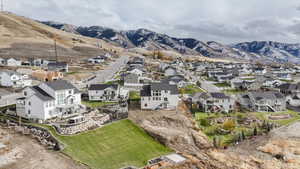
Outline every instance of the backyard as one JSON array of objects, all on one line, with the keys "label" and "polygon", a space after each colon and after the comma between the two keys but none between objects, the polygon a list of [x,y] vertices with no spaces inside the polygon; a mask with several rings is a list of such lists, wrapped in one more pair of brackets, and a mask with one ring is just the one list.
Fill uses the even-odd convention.
[{"label": "backyard", "polygon": [[134,166],[141,167],[146,165],[148,160],[157,157],[171,153],[172,151],[168,148],[155,141],[153,138],[148,135],[141,129],[135,125],[129,120],[121,120],[123,121],[116,122],[98,129],[77,135],[71,136],[61,136],[57,135],[53,128],[48,127],[57,138],[66,145],[66,148],[62,151],[74,159],[88,165],[89,167],[97,169],[116,169],[127,166]]},{"label": "backyard", "polygon": [[107,102],[93,101],[82,101],[82,104],[88,107],[92,108],[96,108],[103,107],[103,106],[115,104],[117,102]]},{"label": "backyard", "polygon": [[[237,113],[231,113],[227,114],[217,113],[207,113],[199,112],[195,113],[195,118],[199,126],[206,135],[212,140],[218,138],[221,146],[226,146],[232,144],[235,140],[240,139],[237,137],[250,137],[254,135],[254,132],[260,133],[266,131],[268,126],[266,125],[272,124],[272,126],[277,126],[277,127],[291,124],[295,122],[300,120],[300,113],[289,110],[282,112],[259,112]],[[290,118],[273,120],[268,117],[271,116],[279,116],[282,115],[286,115]]]},{"label": "backyard", "polygon": [[137,101],[140,100],[141,96],[140,98],[140,92],[135,91],[131,91],[129,94],[129,99],[133,101]]},{"label": "backyard", "polygon": [[200,92],[204,92],[204,90],[195,85],[188,85],[185,87],[180,89],[180,93],[183,94],[194,94]]}]

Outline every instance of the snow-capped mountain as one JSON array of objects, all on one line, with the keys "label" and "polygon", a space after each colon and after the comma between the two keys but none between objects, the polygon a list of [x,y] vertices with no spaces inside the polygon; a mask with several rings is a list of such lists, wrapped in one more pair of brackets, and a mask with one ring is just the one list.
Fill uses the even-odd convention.
[{"label": "snow-capped mountain", "polygon": [[69,32],[79,34],[85,36],[101,39],[113,44],[126,48],[133,48],[137,47],[152,50],[169,50],[178,52],[184,54],[200,54],[207,57],[222,58],[231,58],[247,60],[255,60],[283,62],[295,62],[300,63],[300,44],[290,44],[268,41],[259,41],[240,43],[232,45],[226,45],[213,41],[205,42],[190,38],[177,38],[145,29],[141,29],[125,31],[120,31],[110,28],[99,26],[84,27],[80,26],[79,27],[72,25],[53,22],[41,22],[49,26]]},{"label": "snow-capped mountain", "polygon": [[258,55],[263,56],[274,61],[281,62],[300,62],[300,44],[294,44],[282,43],[270,41],[252,41],[254,42],[249,42],[239,43],[231,46],[234,48],[250,53],[254,53]]}]

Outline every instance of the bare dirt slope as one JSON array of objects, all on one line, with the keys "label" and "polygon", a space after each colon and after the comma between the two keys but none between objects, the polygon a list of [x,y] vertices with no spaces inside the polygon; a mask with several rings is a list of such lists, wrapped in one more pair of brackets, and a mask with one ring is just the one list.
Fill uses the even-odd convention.
[{"label": "bare dirt slope", "polygon": [[[107,51],[116,50],[123,50],[101,40],[82,36],[58,30],[45,25],[25,17],[15,15],[11,13],[6,13],[0,12],[0,56],[22,56],[26,55],[35,56],[48,56],[54,55],[54,38],[57,38],[58,50],[60,56],[71,56],[75,57],[87,55],[94,55],[106,49]],[[103,48],[99,49],[99,44]]]},{"label": "bare dirt slope", "polygon": [[299,144],[300,146],[299,134],[294,134],[300,129],[300,125],[297,123],[291,126],[277,130],[275,130],[269,135],[258,137],[255,139],[243,142],[239,145],[226,150],[218,150],[212,147],[211,143],[201,130],[198,129],[193,120],[185,105],[183,103],[177,111],[163,111],[159,112],[143,111],[132,111],[130,114],[130,118],[138,124],[159,141],[176,151],[185,154],[190,159],[186,163],[179,166],[175,166],[170,168],[187,169],[193,168],[216,169],[300,169],[300,155]]},{"label": "bare dirt slope", "polygon": [[36,141],[26,136],[22,136],[18,134],[15,134],[11,131],[4,129],[0,129],[0,168],[3,169],[87,169],[87,167],[77,163],[60,153],[52,151],[47,150]]}]

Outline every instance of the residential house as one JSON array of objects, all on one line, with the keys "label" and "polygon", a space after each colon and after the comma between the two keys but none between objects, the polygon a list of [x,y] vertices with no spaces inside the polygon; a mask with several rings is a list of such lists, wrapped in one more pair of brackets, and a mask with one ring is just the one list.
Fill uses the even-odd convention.
[{"label": "residential house", "polygon": [[151,84],[143,86],[143,88],[140,93],[141,97],[141,109],[147,110],[166,109],[176,109],[178,105],[179,99],[179,92],[177,86],[164,83],[151,83]]},{"label": "residential house", "polygon": [[132,66],[134,67],[129,67],[127,70],[128,73],[135,74],[139,76],[140,77],[142,77],[144,73],[144,72],[143,68],[142,68],[138,66]]},{"label": "residential house", "polygon": [[58,117],[62,117],[72,115],[78,113],[82,113],[82,110],[84,110],[84,106],[81,105],[81,94],[77,88],[67,81],[63,80],[59,80],[55,81],[42,83],[38,86],[28,87],[23,91],[23,97],[18,99],[16,107],[17,115],[29,119],[40,120],[44,121],[53,118]]},{"label": "residential house", "polygon": [[65,62],[50,62],[49,64],[48,62],[47,68],[48,66],[48,71],[53,71],[64,72],[68,72],[68,64]]},{"label": "residential house", "polygon": [[227,94],[214,92],[212,93],[196,93],[192,98],[192,102],[197,105],[197,106],[201,111],[208,112],[223,112],[228,113],[234,109],[234,101],[231,97],[226,95]]},{"label": "residential house", "polygon": [[7,70],[3,70],[1,71],[0,72],[0,85],[6,87],[22,88],[24,87],[31,86],[32,82],[28,75],[24,75],[16,72],[15,71]]},{"label": "residential house", "polygon": [[277,91],[255,91],[253,92],[249,92],[245,94],[241,94],[239,100],[238,98],[240,105],[244,108],[257,112],[272,112],[285,111],[286,109],[286,97],[281,93]]},{"label": "residential house", "polygon": [[111,101],[115,101],[124,100],[128,99],[129,94],[128,90],[125,90],[122,88],[117,84],[93,84],[89,86],[88,90],[89,100],[92,101],[106,101],[104,102]]},{"label": "residential house", "polygon": [[6,59],[5,62],[6,66],[13,66],[11,67],[17,66],[21,66],[22,62],[21,61],[14,58],[8,58],[10,59]]},{"label": "residential house", "polygon": [[163,70],[164,72],[164,76],[173,76],[178,74],[177,71],[177,69],[173,67],[169,66],[167,67]]},{"label": "residential house", "polygon": [[123,76],[122,78],[124,82],[124,88],[130,90],[136,91],[140,91],[142,88],[144,84],[148,84],[153,81],[152,80],[152,79],[145,77],[140,77],[136,74],[128,73],[130,74],[121,75]]},{"label": "residential house", "polygon": [[280,84],[282,85],[278,86],[279,91],[285,95],[286,96],[286,100],[287,104],[292,106],[299,107],[300,105],[300,83],[294,84],[290,83],[286,83],[284,84]]},{"label": "residential house", "polygon": [[50,81],[58,80],[63,78],[63,73],[59,72],[51,71],[37,70],[33,72],[32,73],[32,77],[37,79],[38,80],[45,82]]},{"label": "residential house", "polygon": [[262,75],[268,72],[267,71],[265,68],[261,67],[256,67],[258,68],[254,68],[253,71],[253,72],[258,75]]},{"label": "residential house", "polygon": [[172,75],[174,76],[169,76],[162,80],[162,82],[167,83],[171,85],[177,85],[178,88],[182,88],[186,86],[188,83],[186,79],[185,80],[184,76],[180,75]]},{"label": "residential house", "polygon": [[99,56],[92,58],[88,59],[88,62],[91,63],[96,64],[105,62],[108,58],[105,56]]}]

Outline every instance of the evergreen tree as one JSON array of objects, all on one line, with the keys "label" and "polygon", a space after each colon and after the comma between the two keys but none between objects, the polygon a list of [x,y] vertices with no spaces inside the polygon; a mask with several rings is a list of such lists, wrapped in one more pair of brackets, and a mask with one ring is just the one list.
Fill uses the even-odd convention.
[{"label": "evergreen tree", "polygon": [[257,136],[257,128],[255,126],[253,133],[254,136]]},{"label": "evergreen tree", "polygon": [[246,138],[243,130],[242,132],[242,140],[245,140]]}]

